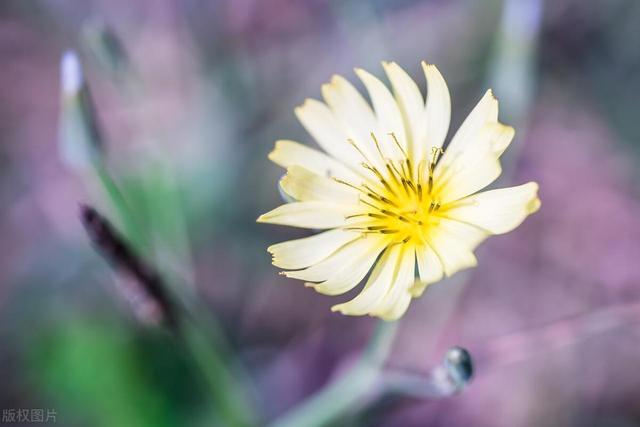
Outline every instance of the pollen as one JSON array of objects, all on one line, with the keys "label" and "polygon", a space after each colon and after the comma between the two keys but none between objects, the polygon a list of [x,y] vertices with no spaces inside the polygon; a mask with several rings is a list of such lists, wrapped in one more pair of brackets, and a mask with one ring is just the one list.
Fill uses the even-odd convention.
[{"label": "pollen", "polygon": [[[374,133],[371,133],[371,140],[378,159],[369,159],[351,139],[347,141],[364,158],[361,167],[373,178],[365,183],[356,183],[334,178],[335,181],[359,192],[359,204],[362,211],[346,217],[347,221],[346,230],[358,231],[365,235],[374,233],[388,235],[392,238],[392,243],[425,242],[428,229],[438,224],[439,218],[438,214],[441,206],[438,196],[434,191],[434,170],[443,149],[433,146],[429,161],[414,165],[394,133],[387,134],[390,140],[386,147],[392,147],[393,158],[384,155],[380,142]],[[383,165],[382,169],[377,165]]]}]

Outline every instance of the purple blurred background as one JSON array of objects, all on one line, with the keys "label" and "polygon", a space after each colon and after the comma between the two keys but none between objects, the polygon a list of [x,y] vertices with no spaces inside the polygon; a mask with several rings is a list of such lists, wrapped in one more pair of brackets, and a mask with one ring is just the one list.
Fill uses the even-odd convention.
[{"label": "purple blurred background", "polygon": [[405,399],[394,405],[377,404],[346,414],[335,426],[640,426],[640,332],[640,200],[639,196],[640,126],[637,103],[640,92],[640,3],[632,0],[378,1],[265,0],[215,1],[122,1],[4,0],[0,5],[0,233],[0,408],[55,408],[60,425],[203,425],[208,406],[193,369],[157,330],[136,320],[118,288],[122,281],[92,249],[78,219],[78,202],[91,203],[126,230],[108,193],[90,165],[61,142],[60,129],[64,111],[60,83],[60,57],[70,48],[80,53],[103,142],[98,155],[118,185],[145,239],[138,247],[170,279],[177,293],[198,299],[216,317],[237,361],[244,365],[253,382],[252,393],[260,418],[272,421],[345,369],[369,339],[375,319],[345,317],[328,310],[337,301],[278,275],[265,249],[269,244],[309,234],[303,230],[255,224],[257,216],[280,203],[276,182],[283,171],[266,160],[276,138],[312,142],[292,112],[307,97],[319,97],[320,85],[337,72],[357,84],[352,68],[360,66],[382,77],[381,60],[397,61],[425,88],[419,65],[423,59],[440,67],[452,93],[454,130],[489,86],[501,102],[501,119],[517,128],[499,185],[513,185],[531,180],[539,181],[542,209],[512,233],[488,240],[477,251],[479,266],[429,288],[402,319],[388,364],[390,368],[426,373],[456,344],[469,349],[475,360],[475,380],[458,396],[436,400]]}]

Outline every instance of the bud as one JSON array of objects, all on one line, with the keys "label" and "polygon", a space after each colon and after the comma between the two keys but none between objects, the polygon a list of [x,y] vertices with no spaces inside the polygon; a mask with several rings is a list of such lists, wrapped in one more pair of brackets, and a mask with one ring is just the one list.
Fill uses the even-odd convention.
[{"label": "bud", "polygon": [[121,234],[112,226],[110,222],[89,205],[80,205],[80,212],[81,221],[92,243],[96,249],[123,277],[119,289],[124,297],[131,305],[137,317],[146,323],[158,323],[163,320],[170,327],[176,326],[177,307],[169,294],[165,283],[159,273],[150,266],[134,252]]},{"label": "bud", "polygon": [[384,382],[386,391],[401,395],[405,395],[425,399],[434,399],[452,396],[464,389],[471,380],[473,373],[472,357],[466,349],[457,346],[448,349],[441,363],[431,369],[428,374],[405,372],[397,372],[389,371],[384,373]]},{"label": "bud", "polygon": [[60,63],[61,106],[59,122],[59,145],[61,157],[66,164],[75,169],[82,170],[96,163],[101,157],[103,144],[90,92],[85,80],[82,66],[76,51],[68,50],[62,56]]}]

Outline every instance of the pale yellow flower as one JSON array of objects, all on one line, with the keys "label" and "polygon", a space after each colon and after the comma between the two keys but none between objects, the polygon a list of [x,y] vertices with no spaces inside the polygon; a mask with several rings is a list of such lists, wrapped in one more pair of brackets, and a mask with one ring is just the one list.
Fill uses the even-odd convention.
[{"label": "pale yellow flower", "polygon": [[417,85],[403,69],[394,63],[383,63],[394,94],[378,79],[360,68],[355,71],[368,91],[373,108],[351,84],[338,75],[322,87],[324,102],[308,99],[295,112],[299,120],[326,153],[289,140],[279,140],[268,158],[288,170],[280,183],[282,189],[296,201],[281,206],[261,216],[257,221],[305,228],[329,230],[313,236],[276,244],[268,248],[275,266],[286,269],[280,274],[303,281],[321,293],[336,296],[352,290],[371,272],[363,289],[354,299],[334,306],[331,310],[350,315],[370,315],[389,320],[397,319],[405,313],[412,298],[420,296],[428,285],[478,263],[472,251],[489,235],[509,232],[540,207],[535,181],[514,187],[478,192],[494,181],[501,173],[500,157],[514,137],[514,128],[498,123],[498,102],[489,89],[457,131],[443,153],[442,146],[449,128],[451,105],[447,86],[437,67],[422,62],[428,91],[425,101]]}]

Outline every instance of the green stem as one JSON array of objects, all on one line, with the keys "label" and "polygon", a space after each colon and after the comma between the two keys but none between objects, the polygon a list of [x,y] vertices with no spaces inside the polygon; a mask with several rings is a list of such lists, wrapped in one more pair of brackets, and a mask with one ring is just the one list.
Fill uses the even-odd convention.
[{"label": "green stem", "polygon": [[120,220],[128,240],[131,242],[134,248],[138,253],[147,255],[145,236],[140,225],[137,222],[124,196],[118,186],[102,163],[98,161],[94,163],[94,170],[97,176]]},{"label": "green stem", "polygon": [[369,391],[376,381],[381,370],[388,356],[397,328],[397,322],[388,322],[380,320],[361,358],[348,372],[332,382],[288,413],[273,422],[269,427],[319,427],[327,425],[349,410]]},{"label": "green stem", "polygon": [[[178,336],[194,363],[202,374],[203,381],[210,391],[213,398],[213,404],[217,421],[222,425],[230,427],[249,427],[257,425],[255,419],[255,412],[247,395],[244,391],[241,382],[236,380],[227,363],[231,358],[224,338],[218,329],[214,328],[211,321],[207,323],[208,327],[194,323],[189,311],[171,290],[167,289],[180,308],[177,329]],[[138,254],[144,254],[146,247],[145,231],[136,220],[133,213],[120,189],[102,163],[96,162],[95,171],[111,202],[125,230],[125,234]]]},{"label": "green stem", "polygon": [[226,359],[211,342],[208,335],[204,335],[202,330],[188,319],[181,319],[179,327],[179,336],[193,360],[202,374],[204,382],[211,392],[216,412],[216,417],[221,424],[230,427],[249,427],[257,425],[254,408],[250,404],[250,400],[239,383],[232,374]]}]

